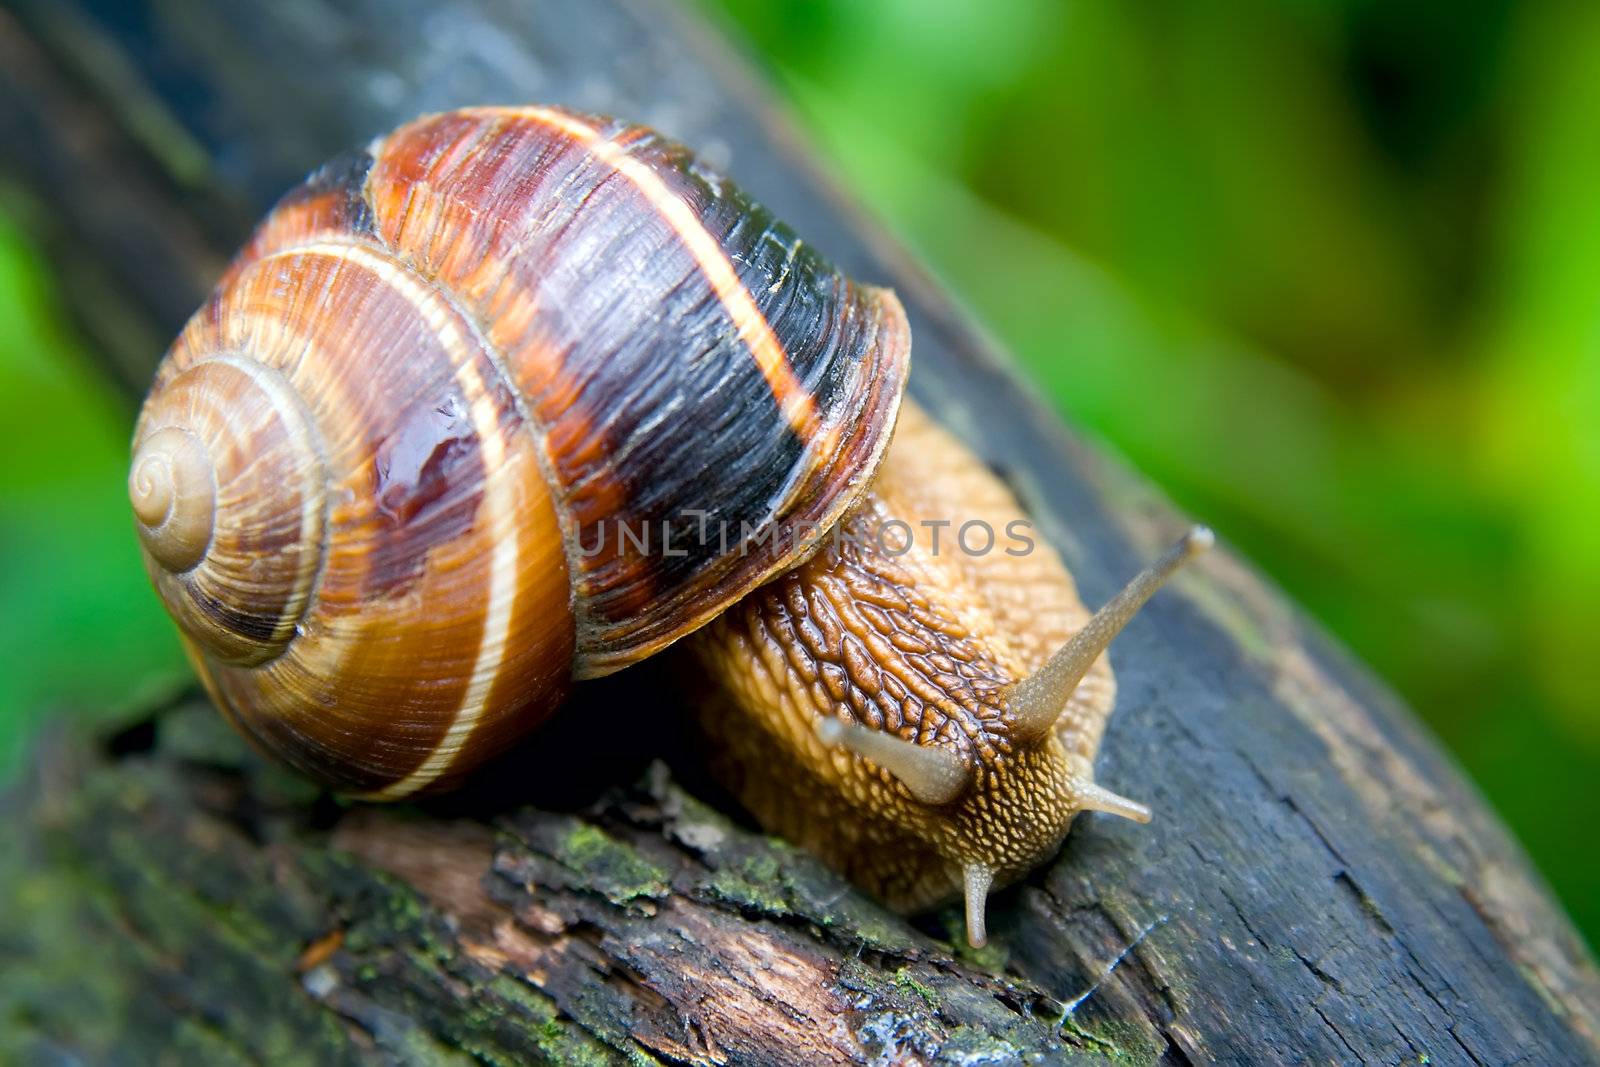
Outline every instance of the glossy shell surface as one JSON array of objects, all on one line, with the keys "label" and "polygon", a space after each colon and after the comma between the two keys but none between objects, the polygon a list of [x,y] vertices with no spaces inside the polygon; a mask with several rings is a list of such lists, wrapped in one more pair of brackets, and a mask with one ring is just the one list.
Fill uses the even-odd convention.
[{"label": "glossy shell surface", "polygon": [[207,684],[227,714],[259,745],[338,788],[390,798],[448,783],[534,726],[577,679],[621,668],[692,631],[769,578],[798,562],[799,534],[830,526],[863,494],[892,431],[909,360],[909,329],[893,294],[846,280],[775,219],[680,147],[643,128],[546,108],[464,110],[422,119],[319,170],[265,221],[163,361],[137,429],[130,485],[149,570]]}]

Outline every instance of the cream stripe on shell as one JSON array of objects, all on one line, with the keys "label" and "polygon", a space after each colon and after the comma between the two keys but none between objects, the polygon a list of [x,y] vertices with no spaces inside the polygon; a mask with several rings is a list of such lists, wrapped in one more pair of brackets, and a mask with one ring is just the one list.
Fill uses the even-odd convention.
[{"label": "cream stripe on shell", "polygon": [[[633,184],[684,243],[729,316],[767,384],[780,411],[806,449],[810,470],[819,470],[838,448],[839,426],[823,434],[813,396],[794,375],[786,351],[715,237],[706,229],[689,204],[671,190],[650,167],[596,129],[566,112],[540,107],[468,109],[481,114],[521,116],[567,134]],[[806,479],[795,480],[796,490]]]},{"label": "cream stripe on shell", "polygon": [[484,352],[477,339],[463,326],[463,315],[442,292],[372,245],[350,242],[328,241],[299,246],[278,255],[327,255],[341,258],[367,269],[411,304],[449,353],[459,387],[467,399],[470,418],[481,446],[486,479],[484,495],[485,529],[491,549],[489,591],[482,636],[468,685],[446,732],[421,764],[407,777],[366,795],[370,799],[395,800],[427,787],[445,773],[480,722],[486,701],[503,665],[515,600],[519,539],[516,518],[520,488],[512,479],[492,477],[505,467],[506,448],[493,395],[475,363]]}]

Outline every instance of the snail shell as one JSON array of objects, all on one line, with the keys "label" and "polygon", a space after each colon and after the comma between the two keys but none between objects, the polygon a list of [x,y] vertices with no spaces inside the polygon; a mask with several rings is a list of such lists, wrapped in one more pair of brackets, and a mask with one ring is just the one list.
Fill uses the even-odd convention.
[{"label": "snail shell", "polygon": [[[532,728],[563,698],[572,679],[599,676],[641,659],[702,625],[760,583],[800,562],[798,540],[764,535],[781,525],[827,529],[862,495],[890,438],[910,356],[906,316],[892,293],[850,282],[731,184],[649,129],[549,108],[471,109],[423,118],[317,171],[267,218],[163,360],[137,425],[129,488],[147,568],[202,678],[223,712],[257,745],[337,789],[390,798],[449,783]],[[616,534],[621,527],[656,539],[649,546]]]}]

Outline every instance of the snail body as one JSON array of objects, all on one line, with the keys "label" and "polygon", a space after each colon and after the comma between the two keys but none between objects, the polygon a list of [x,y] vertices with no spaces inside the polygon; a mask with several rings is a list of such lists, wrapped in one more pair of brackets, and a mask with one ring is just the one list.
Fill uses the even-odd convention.
[{"label": "snail body", "polygon": [[[166,355],[138,420],[128,487],[148,571],[202,680],[224,714],[258,747],[335,789],[382,800],[448,787],[538,725],[578,680],[614,672],[686,637],[711,691],[701,705],[718,767],[760,820],[807,845],[896,907],[918,909],[965,888],[971,938],[981,940],[983,894],[1050,855],[1079,809],[1148,814],[1092,784],[1092,760],[1114,690],[1102,653],[1110,637],[1200,539],[1193,538],[1091,620],[1049,548],[1023,556],[888,552],[878,534],[887,522],[976,513],[1002,527],[1022,513],[1005,489],[961,446],[908,404],[896,437],[911,346],[905,314],[892,292],[849,281],[740,190],[649,129],[550,108],[475,108],[426,117],[324,167],[279,202]],[[792,530],[869,534],[833,543]]]},{"label": "snail body", "polygon": [[[912,913],[964,894],[969,938],[976,946],[985,940],[984,900],[991,887],[1011,882],[1055,854],[1077,813],[1092,809],[1148,823],[1150,809],[1096,785],[1092,767],[1117,690],[1104,647],[1177,566],[1210,544],[1210,532],[1197,527],[1097,614],[1090,615],[1057,552],[1040,542],[1002,548],[986,533],[974,548],[961,545],[959,526],[1004,532],[1027,520],[1011,493],[975,456],[907,399],[893,443],[870,492],[812,558],[747,596],[688,640],[708,682],[697,703],[718,775],[763,825],[806,847],[897,910]],[[948,524],[944,544],[928,533]]]}]

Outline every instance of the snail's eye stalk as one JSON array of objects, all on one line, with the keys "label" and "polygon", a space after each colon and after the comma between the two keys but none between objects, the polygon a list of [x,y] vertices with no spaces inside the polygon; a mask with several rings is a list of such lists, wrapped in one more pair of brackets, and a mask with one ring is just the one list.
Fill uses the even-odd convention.
[{"label": "snail's eye stalk", "polygon": [[1027,739],[1041,738],[1051,729],[1090,667],[1152,595],[1162,587],[1181,565],[1212,546],[1215,537],[1208,527],[1194,526],[1156,562],[1136,576],[1036,672],[1017,684],[1008,701],[1009,714],[1019,737]]}]

